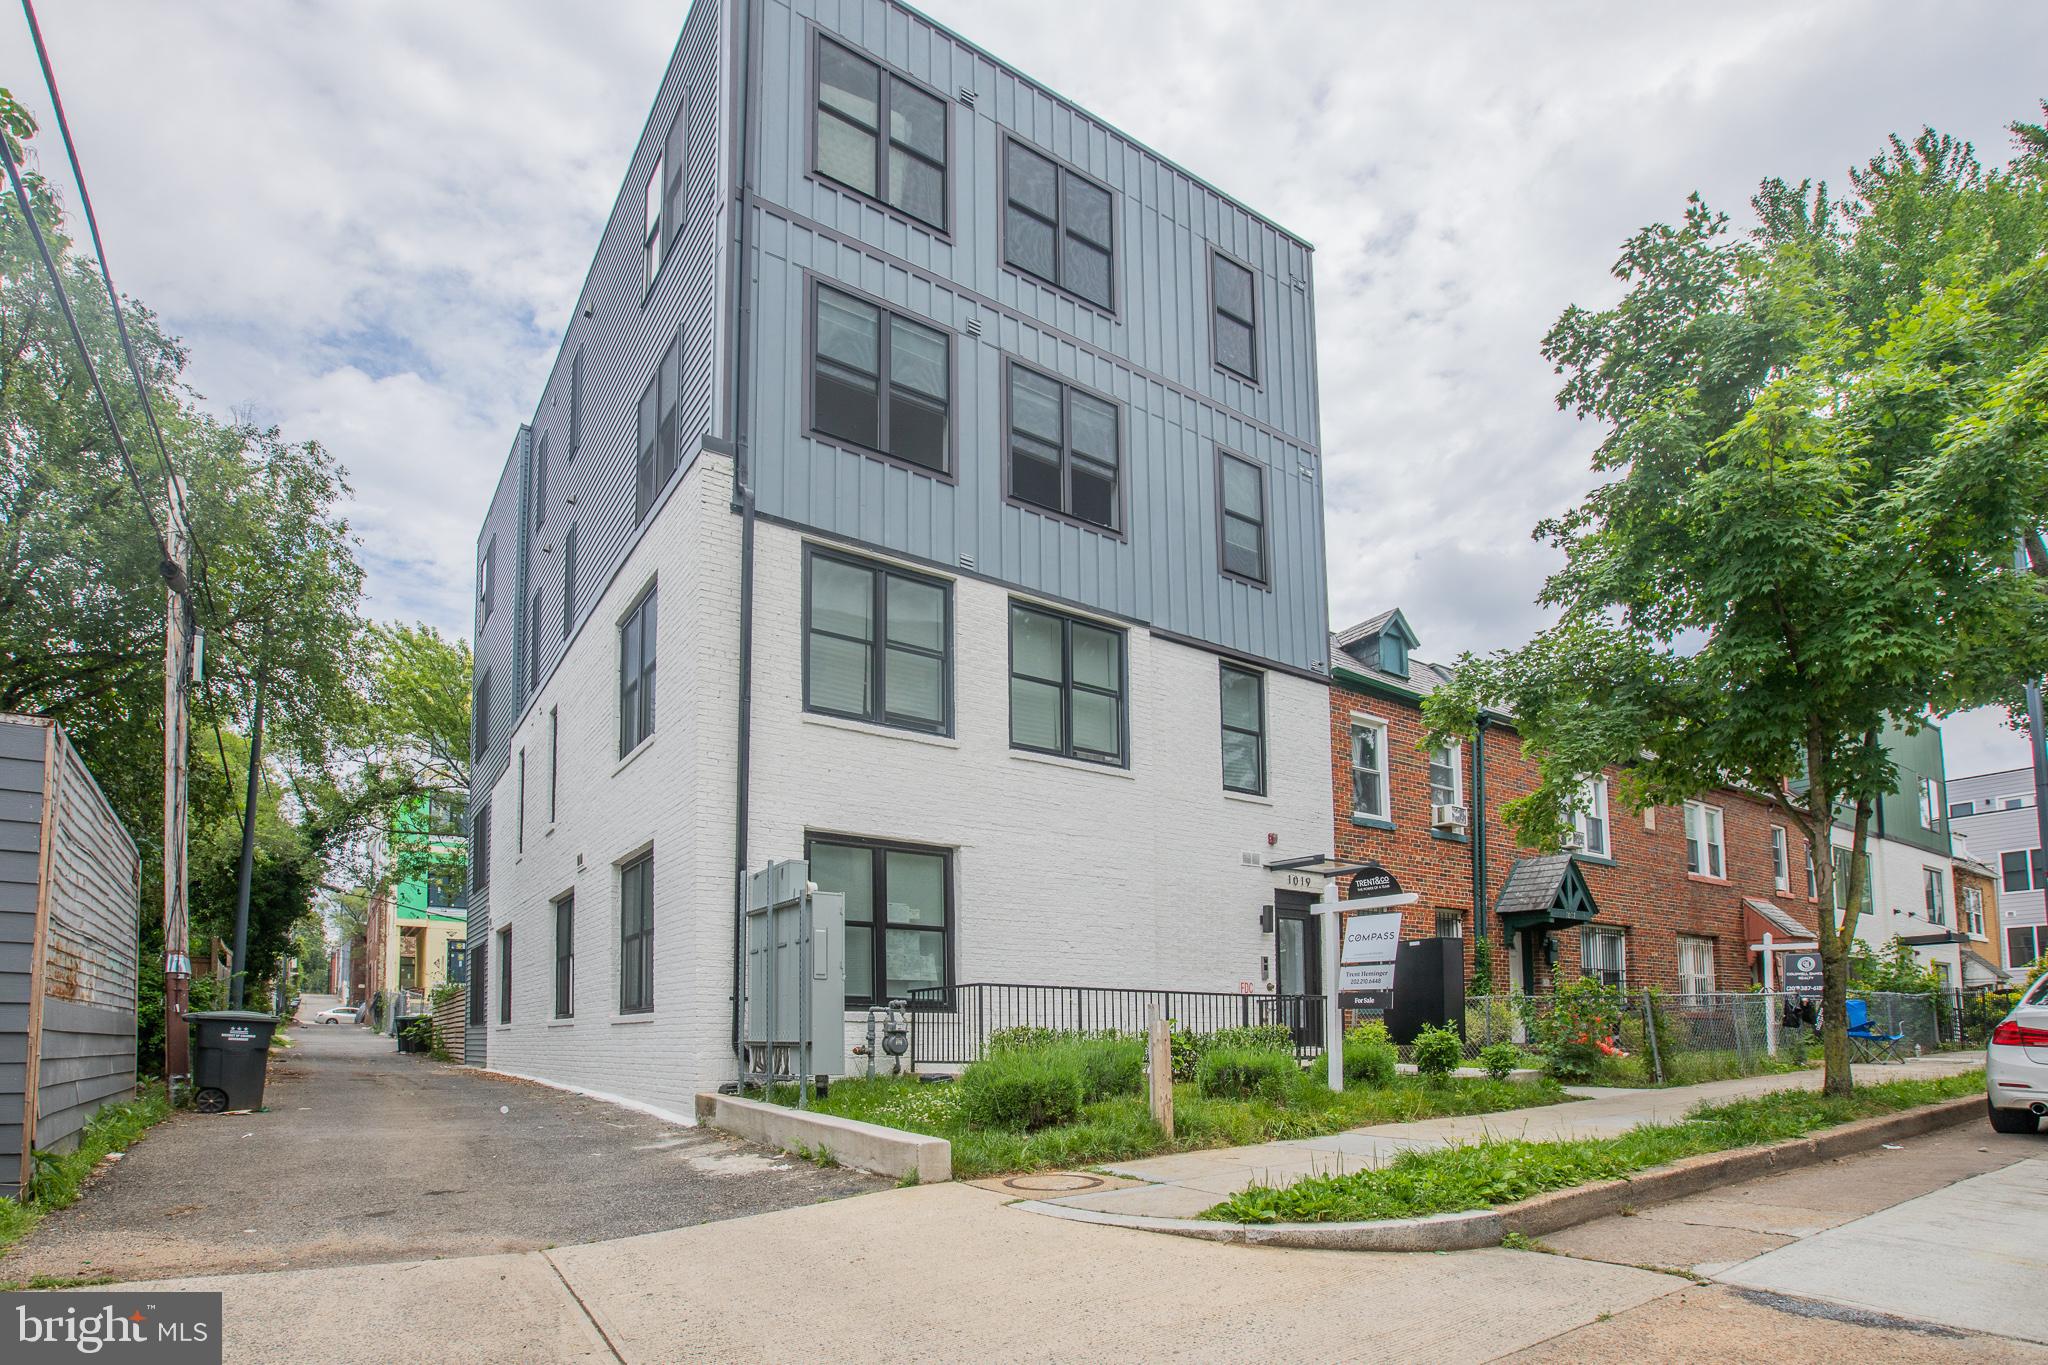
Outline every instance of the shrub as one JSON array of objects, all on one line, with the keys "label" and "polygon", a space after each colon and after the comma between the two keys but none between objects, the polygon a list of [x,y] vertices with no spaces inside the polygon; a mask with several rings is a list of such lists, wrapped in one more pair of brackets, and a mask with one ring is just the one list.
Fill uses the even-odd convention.
[{"label": "shrub", "polygon": [[1050,1045],[1059,1037],[1049,1026],[1019,1025],[992,1031],[988,1036],[986,1044],[986,1053],[991,1056],[1011,1052],[1034,1049]]},{"label": "shrub", "polygon": [[1292,1056],[1294,1049],[1293,1033],[1285,1024],[1228,1027],[1207,1033],[1200,1033],[1187,1029],[1173,1028],[1169,1034],[1174,1079],[1181,1082],[1196,1079],[1200,1061],[1209,1052],[1221,1049],[1282,1052]]},{"label": "shrub", "polygon": [[1494,1080],[1505,1080],[1520,1065],[1521,1057],[1519,1049],[1511,1043],[1502,1042],[1489,1045],[1482,1049],[1479,1055],[1479,1063]]},{"label": "shrub", "polygon": [[1198,1093],[1207,1098],[1243,1099],[1259,1095],[1284,1100],[1300,1070],[1291,1055],[1267,1049],[1237,1048],[1213,1048],[1203,1053],[1196,1075]]},{"label": "shrub", "polygon": [[1396,1074],[1398,1054],[1382,1021],[1372,1020],[1354,1026],[1345,1034],[1343,1059],[1346,1084],[1360,1083],[1381,1088],[1391,1085]]},{"label": "shrub", "polygon": [[1588,977],[1557,988],[1549,1010],[1533,1020],[1533,1030],[1545,1056],[1547,1070],[1559,1080],[1584,1080],[1596,1074],[1606,1054],[1600,1044],[1618,1033],[1624,1009],[1621,991]]},{"label": "shrub", "polygon": [[968,1122],[979,1127],[1015,1130],[1027,1132],[1074,1121],[1084,1100],[1086,1081],[1081,1060],[1072,1048],[1036,1048],[995,1054],[966,1068],[959,1083],[961,1113]]},{"label": "shrub", "polygon": [[1423,1076],[1438,1080],[1447,1077],[1459,1067],[1463,1059],[1463,1044],[1456,1032],[1446,1027],[1425,1024],[1418,1032],[1412,1046],[1412,1053],[1418,1072]]},{"label": "shrub", "polygon": [[1066,1045],[1078,1061],[1082,1071],[1085,1102],[1091,1103],[1126,1095],[1139,1095],[1144,1092],[1147,1045],[1143,1040],[1132,1038],[1098,1038]]}]

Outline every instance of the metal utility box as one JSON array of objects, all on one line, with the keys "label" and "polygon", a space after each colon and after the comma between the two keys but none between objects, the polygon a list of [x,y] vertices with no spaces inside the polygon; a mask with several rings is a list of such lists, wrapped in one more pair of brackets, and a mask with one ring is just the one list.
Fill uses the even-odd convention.
[{"label": "metal utility box", "polygon": [[1423,1025],[1449,1026],[1463,1036],[1465,1005],[1463,938],[1453,936],[1406,940],[1398,945],[1392,1002],[1385,1019],[1391,1039],[1400,1044],[1411,1043]]},{"label": "metal utility box", "polygon": [[140,915],[140,860],[134,843],[63,730],[51,720],[0,714],[0,1196],[13,1196],[29,1185],[35,1150],[73,1150],[85,1123],[104,1104],[130,1097],[136,1081],[138,939]]},{"label": "metal utility box", "polygon": [[817,891],[808,881],[808,863],[802,860],[781,860],[749,875],[745,929],[746,991],[743,1014],[744,1081],[751,1085],[790,1083],[840,1071],[844,1050],[843,1026],[845,966],[844,896]]}]

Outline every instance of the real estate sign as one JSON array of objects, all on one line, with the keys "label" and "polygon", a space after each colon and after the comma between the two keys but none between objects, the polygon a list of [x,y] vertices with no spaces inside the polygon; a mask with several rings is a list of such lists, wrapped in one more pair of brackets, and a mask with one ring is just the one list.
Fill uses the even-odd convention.
[{"label": "real estate sign", "polygon": [[1345,921],[1338,974],[1339,1008],[1384,1013],[1391,1005],[1394,987],[1395,963],[1401,936],[1401,914],[1397,912],[1355,914]]}]

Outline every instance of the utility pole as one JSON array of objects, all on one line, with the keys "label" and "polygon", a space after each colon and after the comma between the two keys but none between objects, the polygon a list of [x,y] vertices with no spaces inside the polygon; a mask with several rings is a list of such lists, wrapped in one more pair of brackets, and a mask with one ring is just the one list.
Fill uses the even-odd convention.
[{"label": "utility pole", "polygon": [[[2031,858],[2030,872],[2032,885],[2038,888],[2048,881],[2048,754],[2044,749],[2043,703],[2039,683],[2030,681],[2024,686],[2028,716],[2028,732],[2037,820],[2037,846]],[[2001,943],[2001,957],[2010,953],[2009,943]],[[1999,925],[1999,937],[2005,938],[2002,918]]]},{"label": "utility pole", "polygon": [[230,995],[230,1009],[243,1009],[247,971],[246,960],[262,745],[264,696],[267,682],[267,651],[268,629],[267,623],[262,633],[254,693],[254,707],[243,827],[239,862]]},{"label": "utility pole", "polygon": [[[165,979],[165,1076],[167,1091],[174,1093],[176,1079],[189,1074],[188,1039],[185,1021],[189,1006],[190,976],[187,849],[189,696],[187,687],[200,666],[193,608],[188,590],[167,589],[164,715],[163,964]],[[190,582],[186,577],[189,550],[182,481],[174,475],[169,484],[169,549],[179,582]]]}]

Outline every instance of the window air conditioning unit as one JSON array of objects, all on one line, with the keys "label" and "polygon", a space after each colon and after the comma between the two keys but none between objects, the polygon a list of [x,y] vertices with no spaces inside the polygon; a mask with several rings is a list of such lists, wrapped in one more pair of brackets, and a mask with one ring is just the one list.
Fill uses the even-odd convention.
[{"label": "window air conditioning unit", "polygon": [[1435,829],[1462,830],[1466,828],[1469,822],[1467,806],[1461,804],[1433,804],[1432,809],[1432,824]]},{"label": "window air conditioning unit", "polygon": [[1565,832],[1560,839],[1560,848],[1567,852],[1583,851],[1585,847],[1585,837],[1578,829],[1574,828]]}]

